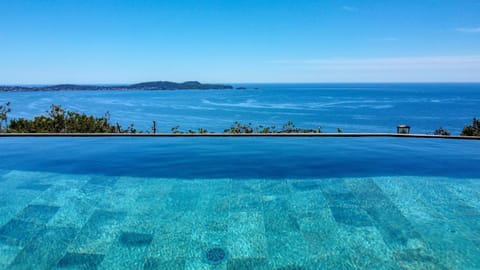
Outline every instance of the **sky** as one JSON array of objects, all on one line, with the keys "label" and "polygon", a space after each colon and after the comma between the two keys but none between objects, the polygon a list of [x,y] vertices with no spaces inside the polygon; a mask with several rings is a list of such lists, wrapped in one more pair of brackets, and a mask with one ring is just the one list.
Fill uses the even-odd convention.
[{"label": "sky", "polygon": [[128,83],[159,80],[182,81],[193,80],[222,83],[271,82],[480,82],[480,0],[336,0],[96,0],[1,0],[0,5],[0,84],[111,83]]}]

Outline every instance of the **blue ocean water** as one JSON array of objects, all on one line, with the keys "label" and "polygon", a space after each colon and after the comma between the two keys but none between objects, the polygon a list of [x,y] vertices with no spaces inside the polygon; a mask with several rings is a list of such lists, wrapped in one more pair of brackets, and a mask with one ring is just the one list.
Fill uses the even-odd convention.
[{"label": "blue ocean water", "polygon": [[[0,138],[0,269],[347,269],[480,269],[480,141],[432,139],[386,138],[11,138]],[[429,132],[441,125],[456,133],[475,116],[479,99],[478,85],[364,85],[359,86],[319,85],[264,85],[261,89],[243,91],[79,92],[1,93],[0,99],[12,101],[15,116],[30,117],[41,112],[53,102],[76,110],[101,114],[108,109],[115,120],[149,126],[149,118],[156,117],[163,129],[178,124],[188,128],[205,127],[219,131],[234,120],[273,124],[291,120],[302,126],[319,125],[334,132],[338,126],[346,131],[392,131],[397,123],[409,123],[415,132]]]},{"label": "blue ocean water", "polygon": [[45,112],[51,104],[62,105],[68,109],[89,114],[102,115],[108,111],[113,121],[126,125],[133,123],[142,130],[151,129],[152,121],[156,120],[160,131],[168,133],[173,126],[180,125],[181,130],[204,128],[218,132],[228,128],[235,121],[257,125],[274,125],[279,127],[290,120],[300,127],[309,128],[321,127],[324,132],[337,132],[337,128],[341,128],[344,132],[394,132],[397,124],[410,124],[413,133],[433,133],[436,128],[443,127],[455,134],[459,134],[465,125],[470,125],[473,117],[479,117],[480,91],[480,84],[263,84],[255,85],[245,85],[251,90],[211,91],[74,91],[50,92],[0,93],[0,102],[12,101],[12,117],[31,117]]}]

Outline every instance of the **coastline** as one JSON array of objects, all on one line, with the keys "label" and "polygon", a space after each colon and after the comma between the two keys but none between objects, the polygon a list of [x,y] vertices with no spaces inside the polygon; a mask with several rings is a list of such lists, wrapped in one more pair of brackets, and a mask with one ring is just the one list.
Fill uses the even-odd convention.
[{"label": "coastline", "polygon": [[0,92],[33,92],[56,91],[107,91],[146,90],[150,90],[154,91],[161,90],[230,90],[235,89],[234,86],[221,84],[204,84],[197,81],[188,81],[180,83],[165,81],[154,81],[150,82],[143,82],[134,84],[112,85],[92,84],[94,85],[67,84],[63,84],[40,86],[18,86],[0,85]]}]

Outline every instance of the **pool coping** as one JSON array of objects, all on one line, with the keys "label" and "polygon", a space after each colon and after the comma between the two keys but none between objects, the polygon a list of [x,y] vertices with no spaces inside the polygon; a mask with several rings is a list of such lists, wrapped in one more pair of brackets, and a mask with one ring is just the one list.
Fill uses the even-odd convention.
[{"label": "pool coping", "polygon": [[447,136],[423,134],[408,134],[386,133],[246,133],[242,134],[224,133],[207,133],[201,134],[177,133],[179,134],[171,133],[137,133],[133,134],[129,133],[0,133],[0,137],[382,137],[405,138],[445,139],[464,140],[480,140],[480,136]]}]

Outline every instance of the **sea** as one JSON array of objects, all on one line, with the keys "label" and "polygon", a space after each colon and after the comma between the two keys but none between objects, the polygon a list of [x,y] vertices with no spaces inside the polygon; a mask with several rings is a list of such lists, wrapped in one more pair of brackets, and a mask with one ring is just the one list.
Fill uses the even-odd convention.
[{"label": "sea", "polygon": [[112,122],[117,122],[123,126],[134,124],[137,130],[151,131],[155,120],[158,132],[171,132],[172,128],[178,126],[181,131],[205,129],[219,133],[228,128],[236,121],[246,124],[281,127],[288,121],[292,121],[297,127],[315,129],[319,126],[323,132],[337,132],[339,128],[344,132],[396,132],[397,125],[404,124],[411,126],[411,133],[431,134],[440,127],[448,130],[453,134],[459,134],[465,125],[471,125],[473,117],[480,117],[480,84],[424,84],[238,84],[234,87],[246,87],[246,90],[183,90],[161,91],[64,91],[42,92],[0,92],[0,103],[10,101],[12,110],[11,118],[30,118],[46,112],[52,104],[59,105],[68,110],[101,116],[108,112]]}]

